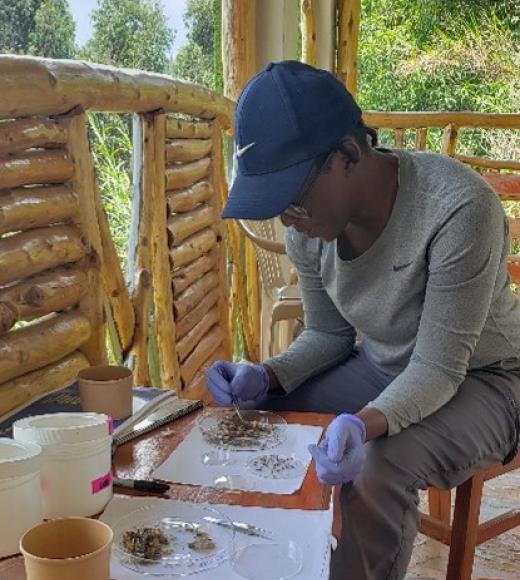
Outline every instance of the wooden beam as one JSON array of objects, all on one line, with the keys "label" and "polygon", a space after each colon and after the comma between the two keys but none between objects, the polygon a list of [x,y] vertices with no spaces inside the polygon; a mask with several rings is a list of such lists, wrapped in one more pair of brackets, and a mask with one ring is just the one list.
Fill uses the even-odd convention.
[{"label": "wooden beam", "polygon": [[[94,64],[76,60],[60,60],[23,56],[0,56],[0,67],[2,82],[2,98],[0,102],[0,118],[12,118],[40,114],[44,115],[64,113],[79,105],[86,110],[106,112],[143,112],[161,110],[212,119],[217,117],[222,119],[227,128],[230,126],[235,104],[214,91],[161,74]],[[246,36],[247,43],[252,40]],[[249,0],[246,5],[254,4]]]},{"label": "wooden beam", "polygon": [[316,28],[316,18],[317,4],[316,0],[301,0],[301,28],[302,50],[302,62],[315,66],[316,64],[316,45],[317,41]]},{"label": "wooden beam", "polygon": [[180,213],[190,211],[195,208],[198,204],[210,199],[214,191],[209,181],[203,180],[196,183],[192,186],[185,189],[174,190],[167,193],[167,200],[169,213]]},{"label": "wooden beam", "polygon": [[20,376],[54,362],[69,354],[85,343],[88,339],[92,330],[89,320],[77,310],[64,314],[57,315],[47,320],[12,331],[0,337],[0,383]]},{"label": "wooden beam", "polygon": [[181,385],[179,363],[176,351],[176,335],[173,306],[173,297],[168,250],[165,184],[165,137],[166,115],[157,113],[153,118],[153,124],[152,128],[154,144],[153,158],[144,161],[153,164],[154,169],[154,181],[152,191],[153,210],[152,225],[152,270],[157,341],[159,354],[161,382],[163,387],[174,388],[179,392]]},{"label": "wooden beam", "polygon": [[66,125],[58,120],[53,120],[41,117],[31,117],[8,121],[0,124],[0,154],[8,153],[10,154],[32,148],[62,145],[66,143],[68,138]]},{"label": "wooden beam", "polygon": [[432,127],[443,128],[450,124],[454,124],[460,128],[464,127],[475,128],[487,128],[520,129],[520,114],[504,114],[461,112],[389,112],[365,111],[362,116],[367,125],[376,128],[395,129],[399,128],[406,129],[411,128]]},{"label": "wooden beam", "polygon": [[175,165],[167,165],[165,175],[166,183],[166,189],[169,190],[183,188],[191,186],[201,179],[208,175],[210,162],[210,158],[207,157],[190,163]]},{"label": "wooden beam", "polygon": [[451,123],[444,128],[441,149],[441,151],[444,155],[453,156],[456,151],[457,142],[458,130],[457,126]]},{"label": "wooden beam", "polygon": [[211,139],[175,139],[167,142],[166,147],[166,159],[167,163],[176,162],[183,162],[194,161],[205,157],[210,153],[212,144]]},{"label": "wooden beam", "polygon": [[24,187],[13,189],[0,190],[0,234],[11,232],[36,228],[58,223],[77,223],[79,219],[79,207],[77,198],[70,188],[63,186],[50,186],[46,187]]},{"label": "wooden beam", "polygon": [[453,157],[466,164],[474,166],[488,169],[501,170],[520,171],[520,161],[491,159],[477,156],[470,156],[455,154]]},{"label": "wooden beam", "polygon": [[27,403],[36,397],[60,387],[68,384],[76,377],[79,371],[89,366],[89,362],[84,355],[77,351],[60,360],[35,371],[31,372],[0,385],[0,415],[3,415]]},{"label": "wooden beam", "polygon": [[255,24],[256,0],[222,0],[222,54],[224,89],[224,94],[235,102],[238,98],[240,93],[246,83],[256,71],[256,28]]},{"label": "wooden beam", "polygon": [[361,6],[361,0],[338,0],[338,29],[339,37],[338,42],[337,71],[337,75],[340,81],[344,83],[346,87],[353,96],[357,96],[358,82],[358,49]]},{"label": "wooden beam", "polygon": [[7,156],[0,159],[0,189],[16,187],[33,184],[47,184],[62,183],[71,178],[73,169],[70,157],[65,150],[35,150],[21,153],[13,156]]},{"label": "wooden beam", "polygon": [[107,359],[105,340],[105,327],[103,285],[101,274],[101,262],[103,258],[103,248],[98,217],[96,197],[98,194],[95,182],[94,170],[87,130],[87,121],[86,114],[79,109],[70,117],[68,150],[74,166],[72,181],[72,186],[77,195],[80,209],[80,227],[84,238],[88,243],[95,258],[92,267],[88,270],[90,291],[86,297],[81,301],[80,310],[90,321],[92,330],[90,338],[80,349],[89,360],[92,365],[102,365],[106,363]]},{"label": "wooden beam", "polygon": [[210,122],[196,121],[191,121],[179,119],[168,115],[166,123],[166,137],[169,139],[206,139],[211,137],[212,133],[212,126]]}]

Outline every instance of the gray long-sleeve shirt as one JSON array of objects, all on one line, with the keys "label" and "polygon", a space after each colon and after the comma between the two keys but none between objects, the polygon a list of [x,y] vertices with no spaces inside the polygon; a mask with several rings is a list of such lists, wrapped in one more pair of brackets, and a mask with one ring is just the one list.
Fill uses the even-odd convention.
[{"label": "gray long-sleeve shirt", "polygon": [[375,365],[395,377],[385,391],[370,404],[387,416],[390,436],[433,413],[453,397],[469,369],[481,368],[502,360],[520,369],[520,304],[509,288],[507,269],[509,242],[507,222],[498,197],[478,174],[455,160],[436,154],[394,150],[399,160],[399,188],[389,221],[380,236],[368,250],[352,261],[339,259],[336,243],[308,238],[289,227],[286,233],[288,255],[298,271],[305,313],[305,329],[287,351],[264,362],[272,368],[284,389],[289,393],[307,379],[347,359],[355,343],[356,329],[361,333],[365,351]]}]

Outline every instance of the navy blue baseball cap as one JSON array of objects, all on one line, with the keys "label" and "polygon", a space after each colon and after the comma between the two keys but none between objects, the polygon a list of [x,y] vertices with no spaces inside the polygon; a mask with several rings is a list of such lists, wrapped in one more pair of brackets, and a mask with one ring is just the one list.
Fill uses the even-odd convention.
[{"label": "navy blue baseball cap", "polygon": [[338,145],[343,137],[361,124],[362,112],[349,92],[331,73],[296,61],[283,61],[270,64],[247,83],[238,101],[235,116],[235,165],[236,173],[222,217],[229,218],[260,220],[270,218],[280,214],[296,201],[316,158]]}]

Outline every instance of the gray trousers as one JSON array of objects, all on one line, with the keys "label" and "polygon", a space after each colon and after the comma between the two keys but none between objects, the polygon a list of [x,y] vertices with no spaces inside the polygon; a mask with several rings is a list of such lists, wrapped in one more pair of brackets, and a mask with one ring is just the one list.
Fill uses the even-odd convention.
[{"label": "gray trousers", "polygon": [[[455,397],[434,414],[394,436],[381,438],[367,443],[366,459],[362,473],[353,483],[344,485],[341,491],[342,535],[332,559],[330,580],[398,580],[405,577],[418,527],[418,490],[433,486],[442,489],[449,489],[462,483],[477,471],[502,461],[518,446],[518,412],[520,397],[520,371],[492,367],[469,372]],[[358,351],[344,363],[308,381],[285,397],[270,395],[260,404],[263,409],[335,413],[355,413],[380,393],[393,380],[373,365],[362,351]]]}]

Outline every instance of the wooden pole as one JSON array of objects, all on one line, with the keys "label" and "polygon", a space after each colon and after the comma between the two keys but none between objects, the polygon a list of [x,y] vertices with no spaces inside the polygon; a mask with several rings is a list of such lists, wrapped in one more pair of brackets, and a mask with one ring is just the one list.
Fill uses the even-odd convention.
[{"label": "wooden pole", "polygon": [[[224,225],[221,217],[222,211],[222,199],[227,196],[227,185],[225,179],[222,134],[222,126],[219,121],[214,122],[212,161],[212,169],[211,176],[214,194],[210,202],[214,210],[215,220],[213,228],[217,236],[217,246],[214,251],[216,258],[216,267],[219,279],[219,323],[224,333],[223,348],[229,358],[233,356],[232,347],[231,327],[229,323],[230,306],[228,285],[226,246],[224,242]],[[256,259],[251,265],[252,269],[251,275],[253,284],[258,283],[256,263]],[[253,304],[252,308],[258,308],[259,304]]]},{"label": "wooden pole", "polygon": [[317,40],[316,35],[316,18],[317,4],[316,0],[301,0],[301,26],[302,48],[302,62],[315,66],[316,64],[316,44]]},{"label": "wooden pole", "polygon": [[57,144],[62,145],[66,143],[68,138],[66,125],[58,120],[54,120],[38,117],[32,117],[8,121],[0,124],[0,154],[8,153],[11,154],[31,148],[44,147],[56,147]]},{"label": "wooden pole", "polygon": [[153,132],[154,122],[154,114],[143,114],[134,117],[133,125],[134,161],[134,192],[132,217],[133,221],[130,242],[134,257],[128,261],[132,264],[129,273],[131,278],[130,282],[132,299],[136,317],[135,333],[131,353],[131,360],[136,384],[150,384],[148,357],[150,325],[150,311],[152,299],[151,252],[152,223],[154,210],[153,203],[153,190],[155,178],[155,167],[153,163],[155,152],[155,145]]},{"label": "wooden pole", "polygon": [[101,273],[101,262],[103,258],[103,247],[99,225],[96,198],[97,192],[94,175],[94,170],[87,133],[87,120],[84,112],[78,110],[70,117],[68,150],[75,168],[72,179],[73,190],[77,193],[80,210],[80,228],[95,257],[92,267],[88,271],[90,293],[81,301],[80,310],[90,321],[92,330],[89,341],[80,348],[92,365],[101,365],[106,363],[105,331],[104,314],[104,300]]},{"label": "wooden pole", "polygon": [[361,0],[338,0],[338,29],[339,35],[338,44],[337,67],[337,75],[340,81],[344,83],[346,87],[354,97],[357,95],[358,83],[358,48],[361,8]]},{"label": "wooden pole", "polygon": [[[126,113],[162,110],[212,119],[221,117],[228,128],[231,122],[234,108],[233,103],[215,92],[197,85],[177,80],[167,76],[149,72],[117,68],[74,60],[54,60],[23,56],[0,56],[0,67],[2,82],[2,98],[0,102],[0,118],[10,118],[41,114],[60,114],[71,110],[78,105],[86,110],[106,112],[122,112]],[[243,4],[249,5],[254,3],[249,0]]]},{"label": "wooden pole", "polygon": [[448,125],[452,124],[459,127],[514,129],[520,129],[520,114],[500,114],[465,112],[390,112],[364,111],[363,116],[365,123],[369,126],[377,128],[394,129],[399,128],[404,129],[426,127],[444,128]]},{"label": "wooden pole", "polygon": [[166,137],[169,139],[206,139],[211,137],[212,133],[212,126],[210,122],[196,121],[192,121],[177,119],[168,115],[166,123]]},{"label": "wooden pole", "polygon": [[178,340],[181,338],[194,328],[197,323],[201,321],[206,314],[218,303],[220,293],[220,289],[218,287],[208,292],[195,307],[181,319],[177,320],[176,327]]},{"label": "wooden pole", "polygon": [[56,226],[54,227],[36,229],[6,237],[0,240],[0,284],[8,284],[57,266],[77,261],[87,255],[85,241],[76,227],[66,226]]},{"label": "wooden pole", "polygon": [[11,156],[0,158],[0,189],[15,187],[32,184],[43,184],[62,183],[68,180],[72,175],[72,164],[70,158],[65,150],[34,150]]},{"label": "wooden pole", "polygon": [[0,234],[8,232],[31,229],[46,226],[51,224],[64,222],[69,223],[77,223],[79,218],[79,208],[77,198],[69,188],[64,186],[51,186],[49,187],[39,187],[8,189],[0,191]]},{"label": "wooden pole", "polygon": [[179,391],[181,385],[179,363],[176,351],[176,337],[173,307],[173,297],[168,250],[167,225],[166,216],[167,211],[165,191],[165,132],[166,118],[164,114],[155,114],[153,120],[154,154],[152,159],[145,159],[145,163],[150,163],[154,168],[154,182],[152,190],[152,197],[154,210],[152,225],[152,268],[156,322],[157,342],[159,352],[161,381],[163,387],[174,388]]},{"label": "wooden pole", "polygon": [[217,244],[217,237],[213,229],[207,228],[206,229],[188,238],[180,245],[172,249],[170,253],[172,268],[175,268],[183,266],[193,261],[211,250]]},{"label": "wooden pole", "polygon": [[197,160],[207,156],[210,153],[212,144],[211,139],[175,139],[166,143],[166,159],[167,163],[174,162],[188,162]]},{"label": "wooden pole", "polygon": [[216,263],[216,254],[214,253],[207,254],[199,258],[185,267],[175,271],[173,277],[173,282],[174,298],[177,298],[182,292],[214,267]]},{"label": "wooden pole", "polygon": [[168,165],[166,168],[166,189],[169,190],[182,188],[190,186],[206,176],[207,176],[210,163],[210,159],[207,157],[190,163],[175,165]]},{"label": "wooden pole", "polygon": [[224,94],[235,102],[246,83],[256,71],[256,28],[255,24],[256,0],[222,0],[222,56],[224,87]]},{"label": "wooden pole", "polygon": [[183,292],[178,297],[175,301],[174,306],[177,320],[182,319],[189,312],[196,307],[199,302],[214,288],[219,287],[219,278],[217,273],[212,270],[203,276],[190,286]]},{"label": "wooden pole", "polygon": [[458,128],[454,124],[450,124],[444,128],[443,137],[441,149],[442,153],[449,156],[453,156],[456,150],[458,132]]},{"label": "wooden pole", "polygon": [[135,317],[134,308],[128,292],[118,255],[112,237],[107,217],[104,210],[98,189],[96,185],[96,213],[100,230],[103,258],[101,265],[101,273],[104,290],[110,305],[119,340],[120,346],[124,354],[128,352],[132,344],[135,326]]},{"label": "wooden pole", "polygon": [[77,351],[56,362],[35,371],[27,373],[20,377],[4,383],[0,385],[0,415],[3,415],[41,395],[60,387],[66,385],[74,379],[80,370],[89,366],[89,362],[84,355]]},{"label": "wooden pole", "polygon": [[178,215],[171,216],[168,220],[168,230],[170,234],[171,244],[174,247],[179,245],[188,237],[213,224],[214,224],[216,216],[213,208],[208,205],[201,205],[199,208],[187,213]]},{"label": "wooden pole", "polygon": [[63,311],[74,306],[89,292],[87,268],[82,263],[51,270],[24,280],[18,284],[0,290],[0,304],[7,304],[15,314],[15,321],[30,320],[55,312]]},{"label": "wooden pole", "polygon": [[169,213],[180,213],[190,211],[195,208],[198,204],[210,199],[213,194],[213,189],[209,181],[203,180],[196,183],[192,186],[186,189],[174,190],[167,193],[167,200]]},{"label": "wooden pole", "polygon": [[89,320],[78,311],[73,311],[69,313],[57,315],[43,322],[12,331],[0,337],[0,384],[14,378],[56,361],[75,350],[87,341],[91,332],[91,326]]}]

